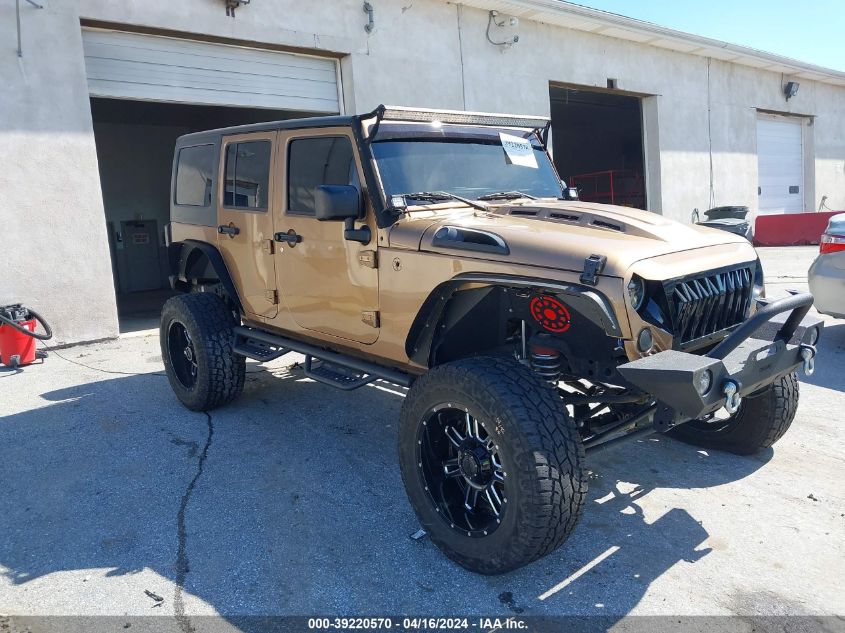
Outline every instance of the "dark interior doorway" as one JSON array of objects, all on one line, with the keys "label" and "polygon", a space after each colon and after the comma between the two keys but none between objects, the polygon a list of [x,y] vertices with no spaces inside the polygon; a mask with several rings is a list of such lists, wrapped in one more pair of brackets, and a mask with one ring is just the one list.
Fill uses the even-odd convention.
[{"label": "dark interior doorway", "polygon": [[122,325],[142,318],[158,315],[162,303],[169,295],[167,260],[163,234],[165,225],[169,222],[169,202],[172,159],[176,140],[180,136],[192,132],[236,125],[308,116],[304,113],[291,111],[178,104],[98,98],[90,98],[102,190],[118,307]]},{"label": "dark interior doorway", "polygon": [[582,200],[642,208],[646,208],[641,101],[638,97],[607,91],[599,91],[568,87],[550,86],[550,93],[554,161],[559,174],[569,185],[578,187]]}]

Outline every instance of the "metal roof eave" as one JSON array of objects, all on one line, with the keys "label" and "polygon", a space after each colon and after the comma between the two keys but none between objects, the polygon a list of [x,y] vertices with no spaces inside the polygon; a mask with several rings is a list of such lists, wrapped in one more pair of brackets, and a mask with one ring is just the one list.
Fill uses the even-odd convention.
[{"label": "metal roof eave", "polygon": [[784,73],[799,78],[845,87],[845,72],[834,70],[771,53],[702,36],[686,33],[644,21],[560,0],[459,0],[461,4],[481,9],[494,10],[523,19],[534,21],[634,42],[689,54],[706,57],[768,71]]}]

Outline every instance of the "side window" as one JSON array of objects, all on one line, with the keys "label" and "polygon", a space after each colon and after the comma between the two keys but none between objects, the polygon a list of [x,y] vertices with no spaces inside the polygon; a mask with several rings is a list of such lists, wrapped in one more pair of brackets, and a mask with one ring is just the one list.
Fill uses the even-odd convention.
[{"label": "side window", "polygon": [[207,207],[211,204],[212,182],[212,176],[214,169],[214,146],[209,144],[182,148],[178,151],[177,162],[175,196],[175,204],[181,205]]},{"label": "side window", "polygon": [[349,138],[345,136],[308,138],[292,140],[289,145],[288,162],[288,214],[315,215],[314,192],[316,187],[323,184],[354,185],[360,189],[352,146]]},{"label": "side window", "polygon": [[226,146],[224,181],[224,206],[228,207],[259,210],[266,210],[268,206],[270,161],[271,155],[271,141],[249,141],[233,143]]}]

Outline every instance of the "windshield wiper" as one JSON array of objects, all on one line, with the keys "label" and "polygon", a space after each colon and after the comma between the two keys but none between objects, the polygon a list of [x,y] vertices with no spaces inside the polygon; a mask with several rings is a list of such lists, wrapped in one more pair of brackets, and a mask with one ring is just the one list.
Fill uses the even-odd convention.
[{"label": "windshield wiper", "polygon": [[515,191],[506,191],[490,193],[479,197],[478,200],[484,201],[501,200],[513,200],[521,198],[525,198],[533,200],[537,200],[537,197],[529,194],[513,190]]},{"label": "windshield wiper", "polygon": [[435,191],[433,192],[420,192],[401,194],[404,198],[422,201],[428,201],[432,202],[450,200],[456,200],[480,210],[486,211],[490,207],[482,202],[475,201],[444,191]]}]

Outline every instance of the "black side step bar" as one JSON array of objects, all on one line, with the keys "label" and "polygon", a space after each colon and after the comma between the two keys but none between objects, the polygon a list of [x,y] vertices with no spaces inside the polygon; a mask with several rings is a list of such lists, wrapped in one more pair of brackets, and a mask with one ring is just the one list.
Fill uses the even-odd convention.
[{"label": "black side step bar", "polygon": [[[262,362],[276,358],[292,351],[321,360],[329,364],[352,370],[360,374],[366,374],[365,381],[350,388],[355,388],[376,379],[380,379],[404,387],[410,387],[415,377],[407,373],[391,369],[357,358],[326,350],[317,346],[271,334],[261,330],[237,325],[233,330],[236,337],[235,352]],[[256,350],[263,349],[262,343],[275,349],[263,353],[270,353],[267,357],[255,355]],[[338,381],[330,381],[326,375],[327,380],[319,380],[339,387]],[[312,368],[310,373],[320,375],[328,372],[321,372],[316,368]],[[312,378],[319,379],[312,375]]]},{"label": "black side step bar", "polygon": [[[359,372],[353,373],[344,371],[345,367],[339,367],[323,361],[319,359],[315,359],[311,355],[306,355],[304,372],[306,376],[318,382],[332,386],[345,391],[353,390],[375,381],[378,377],[374,375]],[[318,361],[315,366],[314,360]]]},{"label": "black side step bar", "polygon": [[238,336],[232,350],[237,354],[262,362],[268,362],[284,355],[292,350],[285,348],[278,348],[258,341],[246,339]]}]

